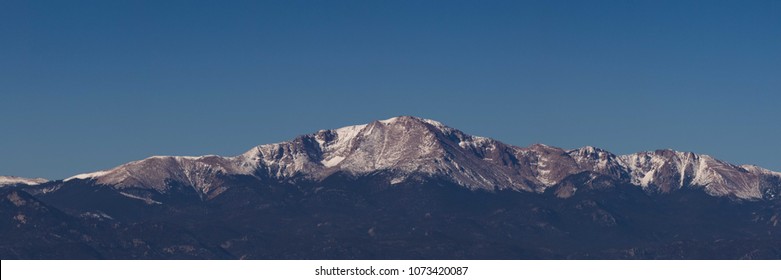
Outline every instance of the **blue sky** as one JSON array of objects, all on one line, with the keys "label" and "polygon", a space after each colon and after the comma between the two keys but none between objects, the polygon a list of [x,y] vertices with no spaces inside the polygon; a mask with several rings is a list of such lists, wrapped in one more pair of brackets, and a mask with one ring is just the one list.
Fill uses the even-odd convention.
[{"label": "blue sky", "polygon": [[781,1],[266,1],[10,1],[1,1],[0,10],[0,174],[59,179],[78,173],[104,169],[152,155],[239,154],[255,145],[286,140],[300,134],[407,114],[434,119],[472,134],[486,136],[519,146],[541,143],[568,148],[592,145],[620,154],[664,148],[705,153],[737,164],[752,163],[781,172]]}]

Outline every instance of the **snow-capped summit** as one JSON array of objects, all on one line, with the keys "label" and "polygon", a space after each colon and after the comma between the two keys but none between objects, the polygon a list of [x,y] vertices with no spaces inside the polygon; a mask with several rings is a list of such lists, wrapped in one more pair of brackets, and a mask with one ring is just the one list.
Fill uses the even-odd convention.
[{"label": "snow-capped summit", "polygon": [[414,117],[402,116],[363,125],[351,126],[333,130],[322,130],[314,134],[301,136],[291,141],[259,146],[242,155],[249,162],[256,167],[256,173],[266,173],[275,178],[286,178],[301,176],[316,180],[320,180],[337,171],[358,175],[381,171],[393,173],[395,182],[401,182],[413,176],[427,176],[446,177],[469,188],[517,188],[531,190],[532,186],[527,184],[507,166],[511,161],[502,159],[501,153],[505,153],[505,157],[512,155],[512,149],[508,146],[491,139],[469,135],[435,121]]},{"label": "snow-capped summit", "polygon": [[39,178],[27,178],[12,176],[0,176],[0,187],[4,186],[15,185],[19,184],[20,185],[38,185],[44,183],[49,181],[47,179]]},{"label": "snow-capped summit", "polygon": [[152,189],[164,192],[174,184],[190,186],[207,196],[216,196],[231,186],[224,179],[234,175],[251,176],[261,180],[281,181],[298,180],[320,181],[337,172],[360,176],[372,174],[383,174],[391,185],[414,179],[443,179],[471,189],[508,189],[541,192],[570,176],[584,172],[601,174],[620,182],[636,185],[650,191],[667,192],[686,187],[704,188],[708,194],[753,199],[775,196],[781,189],[781,177],[779,173],[751,166],[735,166],[704,155],[664,150],[619,156],[592,146],[569,150],[538,144],[527,147],[516,147],[488,138],[470,135],[436,121],[408,116],[401,116],[371,123],[315,132],[283,142],[256,146],[244,153],[233,157],[208,156],[196,157],[158,156],[128,163],[109,170],[77,175],[65,180],[91,180],[97,183],[122,188],[130,187]]}]

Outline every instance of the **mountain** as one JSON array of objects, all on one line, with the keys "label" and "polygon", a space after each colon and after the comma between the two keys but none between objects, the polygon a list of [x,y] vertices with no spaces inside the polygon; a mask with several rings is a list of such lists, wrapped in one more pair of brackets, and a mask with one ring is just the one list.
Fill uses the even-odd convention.
[{"label": "mountain", "polygon": [[77,175],[64,180],[93,180],[100,185],[109,185],[119,189],[134,187],[166,192],[172,184],[192,186],[202,197],[212,198],[230,187],[224,180],[225,176],[240,175],[252,176],[262,181],[320,181],[336,173],[345,173],[357,176],[378,173],[388,174],[388,184],[396,184],[408,180],[419,181],[431,178],[443,179],[469,189],[500,190],[506,189],[523,191],[542,192],[570,176],[584,172],[592,172],[651,191],[664,193],[684,188],[700,188],[715,196],[729,196],[745,199],[771,199],[778,196],[781,186],[781,174],[754,166],[736,166],[705,155],[667,150],[660,150],[619,156],[595,147],[566,150],[539,144],[524,148],[510,145],[488,138],[470,135],[432,120],[403,116],[361,125],[352,126],[331,130],[323,130],[284,142],[257,146],[235,157],[203,156],[199,157],[157,156],[129,163],[109,170]]},{"label": "mountain", "polygon": [[432,120],[406,116],[304,135],[285,142],[256,146],[237,156],[156,156],[104,170],[53,181],[17,179],[0,189],[0,259],[48,259],[781,259],[781,174],[751,165],[733,165],[704,155],[666,150],[617,155],[592,146],[569,150],[538,144],[527,147],[512,146],[489,138],[473,136]]},{"label": "mountain", "polygon": [[39,178],[33,178],[35,179],[10,176],[0,176],[0,187],[14,185],[36,185],[44,183],[49,181],[47,179]]}]

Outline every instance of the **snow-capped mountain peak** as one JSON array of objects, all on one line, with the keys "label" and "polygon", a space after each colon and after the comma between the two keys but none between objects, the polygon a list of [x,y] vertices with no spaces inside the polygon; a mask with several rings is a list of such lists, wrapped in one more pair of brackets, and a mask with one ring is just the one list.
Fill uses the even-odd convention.
[{"label": "snow-capped mountain peak", "polygon": [[237,175],[252,176],[260,180],[322,180],[337,172],[360,176],[371,174],[385,174],[392,185],[415,178],[421,179],[432,178],[444,179],[471,189],[509,189],[540,192],[557,184],[569,176],[584,172],[604,175],[616,181],[636,185],[650,191],[667,192],[686,187],[698,187],[713,195],[730,195],[742,198],[761,198],[773,195],[781,189],[781,174],[756,167],[732,165],[705,155],[669,150],[661,150],[619,156],[602,149],[590,146],[569,150],[538,144],[527,147],[516,147],[488,138],[470,135],[436,121],[408,116],[401,116],[360,125],[349,126],[300,136],[288,141],[257,146],[240,155],[232,157],[207,156],[199,157],[153,157],[125,164],[113,169],[74,176],[65,180],[92,180],[100,184],[111,185],[121,188],[130,187],[148,188],[164,192],[174,184],[191,186],[203,194],[210,196],[217,195],[229,187],[224,181],[224,177]]}]

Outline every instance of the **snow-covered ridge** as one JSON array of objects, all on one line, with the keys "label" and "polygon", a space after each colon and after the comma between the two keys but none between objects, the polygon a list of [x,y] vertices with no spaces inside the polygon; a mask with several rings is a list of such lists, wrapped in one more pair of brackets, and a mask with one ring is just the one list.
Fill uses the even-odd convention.
[{"label": "snow-covered ridge", "polygon": [[48,182],[49,180],[41,178],[27,178],[12,176],[0,176],[0,187],[4,186],[20,184],[27,185],[37,185]]},{"label": "snow-covered ridge", "polygon": [[108,173],[110,171],[105,170],[103,171],[99,171],[88,173],[78,174],[65,179],[64,180],[64,181],[68,181],[76,179],[90,179],[102,176]]},{"label": "snow-covered ridge", "polygon": [[781,188],[781,174],[753,166],[735,166],[705,155],[667,150],[660,150],[619,156],[592,146],[569,150],[538,144],[527,147],[512,146],[489,138],[469,135],[436,121],[406,116],[384,120],[303,135],[288,141],[257,146],[240,155],[232,157],[209,156],[193,157],[157,156],[124,164],[113,169],[77,175],[65,180],[93,180],[97,183],[121,188],[130,187],[150,188],[165,192],[174,184],[191,186],[208,196],[218,195],[231,186],[224,179],[232,175],[252,176],[260,180],[286,180],[297,178],[318,181],[338,172],[356,175],[383,173],[390,174],[389,184],[398,184],[413,178],[444,178],[470,189],[509,189],[540,192],[557,184],[569,176],[584,172],[606,175],[620,182],[630,183],[651,191],[667,192],[686,187],[698,187],[713,195],[730,195],[742,198],[761,198],[776,194]]},{"label": "snow-covered ridge", "polygon": [[752,172],[767,174],[775,176],[781,176],[781,172],[777,172],[773,171],[754,165],[741,165],[740,167]]}]

